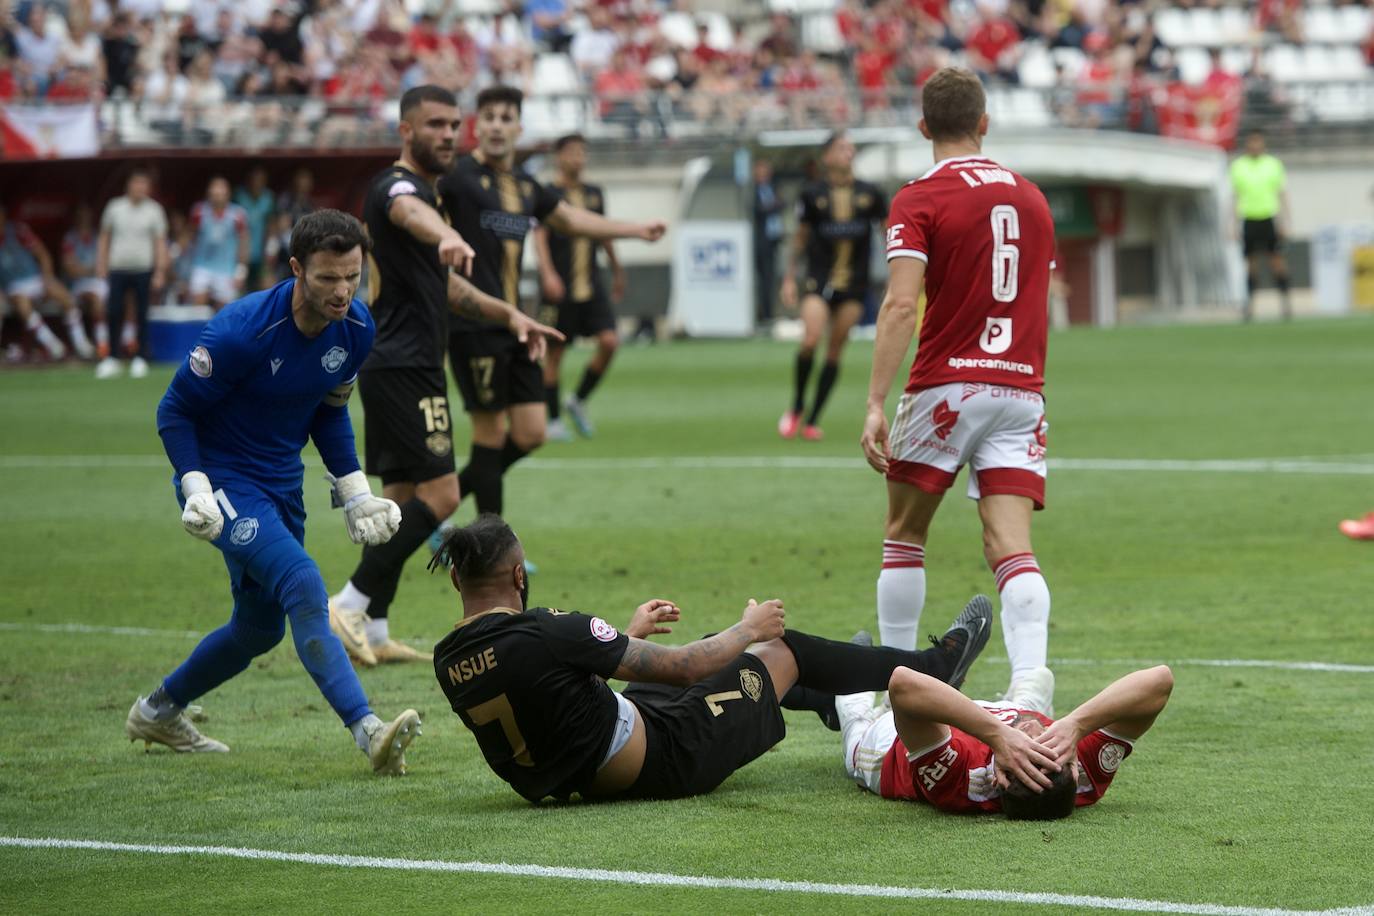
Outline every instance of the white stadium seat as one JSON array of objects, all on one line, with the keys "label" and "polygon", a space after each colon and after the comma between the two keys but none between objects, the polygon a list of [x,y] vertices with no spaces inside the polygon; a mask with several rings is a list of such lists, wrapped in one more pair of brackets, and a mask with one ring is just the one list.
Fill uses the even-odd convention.
[{"label": "white stadium seat", "polygon": [[1331,43],[1343,41],[1347,38],[1341,34],[1341,22],[1336,10],[1329,7],[1311,7],[1306,10],[1303,20],[1303,27],[1304,37],[1309,41],[1320,43]]},{"label": "white stadium seat", "polygon": [[1185,10],[1173,7],[1163,7],[1155,14],[1154,21],[1156,31],[1160,39],[1167,45],[1175,47],[1190,44],[1188,19]]},{"label": "white stadium seat", "polygon": [[1374,24],[1374,12],[1366,6],[1342,6],[1339,11],[1342,36],[1341,41],[1354,43],[1361,42],[1370,34],[1371,28]]},{"label": "white stadium seat", "polygon": [[673,45],[689,49],[694,49],[698,45],[696,20],[691,14],[679,11],[665,13],[660,19],[658,25],[659,32]]},{"label": "white stadium seat", "polygon": [[1191,85],[1201,84],[1211,71],[1211,63],[1209,55],[1202,47],[1181,47],[1176,53],[1175,57],[1182,81]]},{"label": "white stadium seat", "polygon": [[1215,47],[1221,45],[1224,41],[1221,22],[1216,10],[1205,7],[1197,7],[1189,10],[1189,43],[1206,47]]},{"label": "white stadium seat", "polygon": [[844,41],[835,16],[828,13],[807,15],[802,21],[801,38],[804,47],[820,54],[837,54],[844,49]]},{"label": "white stadium seat", "polygon": [[532,81],[535,94],[548,95],[560,95],[580,92],[583,88],[575,67],[569,57],[563,54],[543,54],[535,57]]},{"label": "white stadium seat", "polygon": [[1272,79],[1278,82],[1295,82],[1303,80],[1306,76],[1304,63],[1300,49],[1292,45],[1283,44],[1272,47],[1267,53],[1265,59],[1266,69]]},{"label": "white stadium seat", "polygon": [[1221,8],[1218,12],[1221,35],[1223,45],[1236,45],[1246,43],[1251,39],[1255,29],[1255,23],[1254,16],[1248,9],[1236,6],[1227,6]]},{"label": "white stadium seat", "polygon": [[1024,50],[1018,65],[1018,73],[1022,85],[1032,88],[1050,88],[1056,83],[1056,73],[1053,59],[1044,46],[1037,42],[1028,42],[1023,46]]}]

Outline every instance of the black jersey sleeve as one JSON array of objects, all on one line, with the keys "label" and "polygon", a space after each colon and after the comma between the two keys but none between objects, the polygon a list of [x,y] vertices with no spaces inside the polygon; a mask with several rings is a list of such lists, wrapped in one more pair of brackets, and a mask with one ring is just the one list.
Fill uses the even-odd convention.
[{"label": "black jersey sleeve", "polygon": [[589,210],[601,215],[605,215],[605,198],[604,191],[600,186],[590,185],[586,185],[584,193],[584,206]]},{"label": "black jersey sleeve", "polygon": [[553,655],[565,664],[585,670],[606,678],[611,677],[619,666],[628,646],[629,638],[603,619],[578,613],[555,612],[548,609],[535,609],[531,611],[537,619],[544,642]]},{"label": "black jersey sleeve", "polygon": [[871,196],[871,203],[867,211],[864,215],[865,219],[883,224],[887,220],[889,202],[886,196],[880,188],[874,185],[865,185],[865,189]]},{"label": "black jersey sleeve", "polygon": [[555,188],[547,184],[536,181],[533,196],[532,216],[536,220],[541,222],[548,217],[563,199],[561,193]]}]

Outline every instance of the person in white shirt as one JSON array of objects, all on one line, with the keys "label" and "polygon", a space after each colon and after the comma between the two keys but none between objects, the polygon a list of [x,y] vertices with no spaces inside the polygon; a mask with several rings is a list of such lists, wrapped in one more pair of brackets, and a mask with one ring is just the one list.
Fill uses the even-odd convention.
[{"label": "person in white shirt", "polygon": [[[152,291],[165,285],[168,265],[167,220],[163,207],[150,197],[151,180],[147,170],[136,168],[128,177],[125,195],[114,199],[106,206],[101,219],[97,259],[97,275],[108,280],[109,298],[106,308],[109,341],[120,341],[125,312],[126,294],[133,293],[138,327],[137,345],[129,366],[130,377],[140,378],[146,375],[147,315]],[[119,375],[123,367],[112,353],[97,365],[96,378],[105,379]]]}]

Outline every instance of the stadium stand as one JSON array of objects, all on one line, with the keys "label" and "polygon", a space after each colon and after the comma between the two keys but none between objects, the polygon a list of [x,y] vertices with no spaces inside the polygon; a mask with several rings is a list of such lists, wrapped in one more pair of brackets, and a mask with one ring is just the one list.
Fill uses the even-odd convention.
[{"label": "stadium stand", "polygon": [[101,146],[335,147],[379,145],[390,133],[388,101],[413,84],[434,81],[468,96],[494,80],[518,84],[531,95],[527,136],[537,141],[576,128],[595,138],[723,135],[840,123],[869,126],[909,123],[925,76],[947,63],[969,65],[988,80],[992,109],[1004,125],[1032,128],[1053,124],[1164,133],[1232,146],[1244,110],[1292,125],[1374,122],[1374,5],[1367,3],[1127,3],[1108,0],[748,0],[742,3],[636,0],[539,0],[311,0],[304,2],[197,0],[69,0],[15,3],[0,24],[0,105],[97,105]]}]

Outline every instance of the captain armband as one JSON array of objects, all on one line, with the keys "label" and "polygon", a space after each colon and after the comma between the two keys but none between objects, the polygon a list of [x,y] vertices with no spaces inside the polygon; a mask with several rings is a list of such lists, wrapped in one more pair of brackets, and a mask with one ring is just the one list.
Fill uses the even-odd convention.
[{"label": "captain armband", "polygon": [[347,403],[351,395],[356,381],[357,378],[344,382],[332,389],[323,399],[324,404],[331,407],[344,407]]}]

